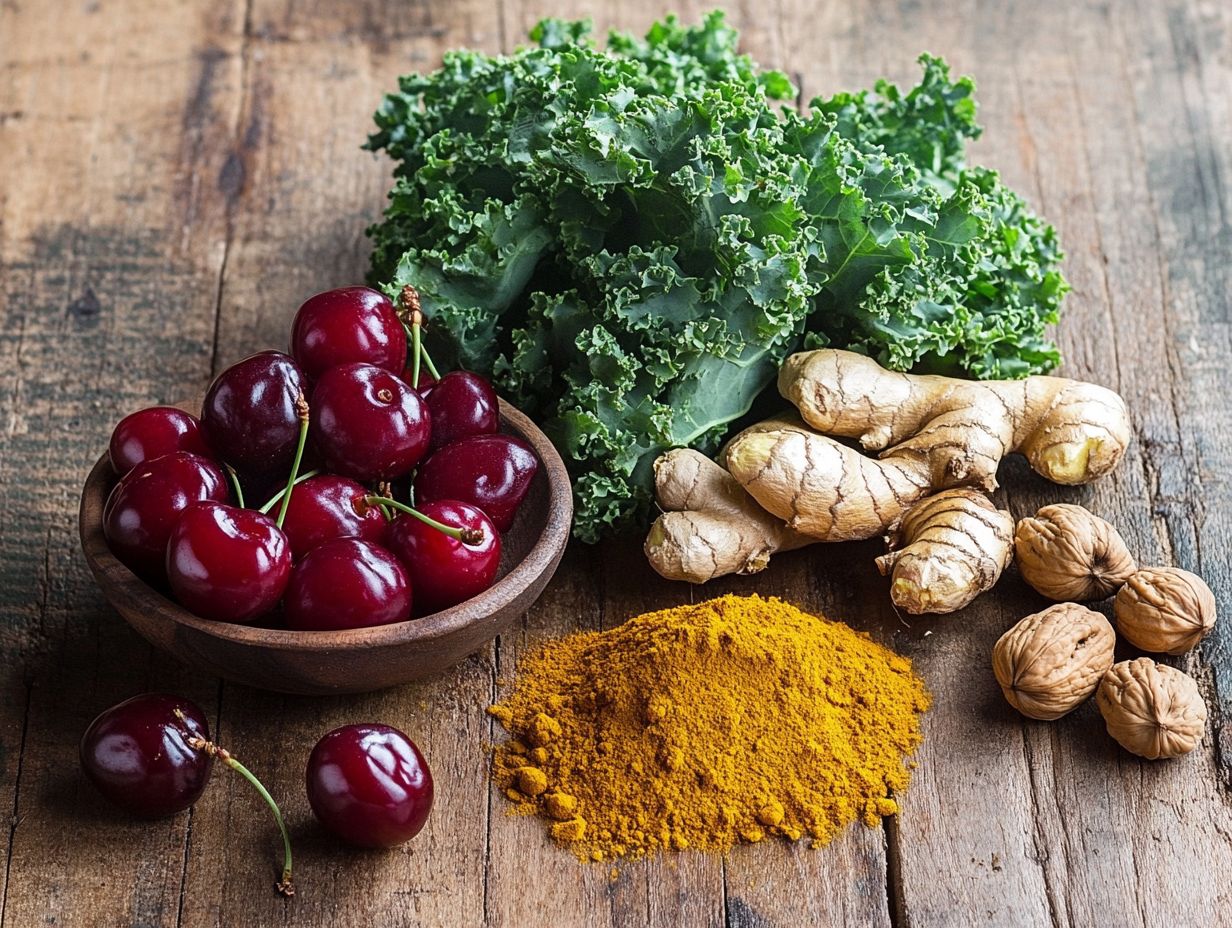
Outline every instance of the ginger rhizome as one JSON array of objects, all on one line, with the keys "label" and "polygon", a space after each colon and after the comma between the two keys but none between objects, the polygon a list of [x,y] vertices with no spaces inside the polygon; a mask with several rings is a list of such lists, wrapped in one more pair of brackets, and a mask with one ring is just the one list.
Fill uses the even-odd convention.
[{"label": "ginger rhizome", "polygon": [[656,571],[666,578],[698,583],[733,573],[750,574],[764,569],[773,553],[800,547],[816,540],[794,531],[760,507],[721,466],[693,449],[676,449],[661,456],[654,464],[657,500],[666,512],[655,521],[644,545],[645,554]]},{"label": "ginger rhizome", "polygon": [[995,585],[1012,558],[1013,518],[1006,510],[1000,510],[981,492],[966,488],[956,488],[928,497],[912,508],[893,529],[887,541],[891,551],[875,560],[880,572],[891,577],[891,597],[896,606],[912,614],[953,612],[965,607],[979,595]]}]

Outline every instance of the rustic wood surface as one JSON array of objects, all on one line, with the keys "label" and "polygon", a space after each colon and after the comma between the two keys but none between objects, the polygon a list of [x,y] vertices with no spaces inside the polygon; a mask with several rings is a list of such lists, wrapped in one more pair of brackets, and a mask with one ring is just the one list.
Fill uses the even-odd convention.
[{"label": "rustic wood surface", "polygon": [[[1073,290],[1059,334],[1068,373],[1109,383],[1130,401],[1137,441],[1116,476],[1084,491],[1053,488],[1012,462],[1003,469],[1003,501],[1020,517],[1047,501],[1079,500],[1117,523],[1143,562],[1176,563],[1206,576],[1226,613],[1214,637],[1180,665],[1199,677],[1215,710],[1200,750],[1178,763],[1140,763],[1109,741],[1092,704],[1057,724],[1027,723],[1004,706],[988,668],[991,645],[1012,620],[1042,605],[1013,574],[966,612],[945,619],[899,620],[873,567],[875,544],[823,547],[781,557],[767,574],[705,589],[771,591],[866,629],[913,658],[936,695],[913,787],[884,829],[854,827],[825,851],[772,843],[739,849],[726,859],[690,853],[632,865],[584,867],[546,843],[539,823],[509,816],[487,783],[485,746],[495,735],[483,708],[504,689],[526,644],[574,629],[608,627],[638,612],[701,594],[656,579],[641,561],[636,540],[571,550],[555,581],[518,630],[437,680],[369,696],[306,700],[227,685],[152,651],[105,606],[79,555],[74,523],[78,490],[112,425],[126,410],[201,393],[214,372],[253,349],[282,343],[290,314],[306,294],[361,279],[367,252],[363,229],[380,211],[389,165],[357,149],[379,96],[401,72],[433,67],[447,47],[512,48],[538,16],[592,14],[601,26],[641,29],[665,10],[653,0],[453,0],[0,1],[0,810],[0,926],[105,925],[729,926],[1188,925],[1229,923],[1232,840],[1228,763],[1232,753],[1232,571],[1232,490],[1232,327],[1232,5],[1215,0],[973,2],[962,0],[781,0],[730,7],[748,49],[763,63],[789,69],[808,96],[915,74],[914,56],[927,48],[978,79],[986,137],[974,148],[1061,229]],[[298,844],[299,897],[288,903],[271,892],[276,837],[258,797],[237,778],[220,775],[191,812],[157,824],[132,823],[102,804],[77,771],[76,740],[97,711],[138,691],[170,688],[206,706],[218,736],[282,797]],[[354,720],[384,720],[408,730],[432,760],[438,804],[424,833],[405,848],[382,854],[341,851],[313,827],[301,784],[307,751],[326,728]],[[678,12],[693,19],[713,3],[686,2]]]}]

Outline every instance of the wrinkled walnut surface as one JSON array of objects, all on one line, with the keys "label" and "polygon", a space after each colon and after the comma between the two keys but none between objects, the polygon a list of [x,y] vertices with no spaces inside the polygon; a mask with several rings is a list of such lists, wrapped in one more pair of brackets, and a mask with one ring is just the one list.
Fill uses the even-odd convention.
[{"label": "wrinkled walnut surface", "polygon": [[1102,599],[1116,592],[1134,572],[1136,565],[1123,539],[1112,525],[1081,506],[1069,504],[1055,504],[1041,508],[1036,515],[1019,521],[1015,534],[1015,553],[1021,575],[1038,592],[1054,600],[1083,602]]},{"label": "wrinkled walnut surface", "polygon": [[1191,651],[1212,629],[1216,620],[1216,603],[1213,593],[1204,581],[1193,573],[1174,567],[1152,567],[1141,569],[1132,575],[1118,593],[1114,605],[1117,628],[1126,640],[1142,650],[1178,655]]},{"label": "wrinkled walnut surface", "polygon": [[1159,664],[1148,657],[1116,663],[1103,679],[1097,692],[1096,701],[1111,736],[1128,751],[1151,760],[1176,757],[1193,751],[1203,736],[1207,712],[1195,680],[1180,670]]}]

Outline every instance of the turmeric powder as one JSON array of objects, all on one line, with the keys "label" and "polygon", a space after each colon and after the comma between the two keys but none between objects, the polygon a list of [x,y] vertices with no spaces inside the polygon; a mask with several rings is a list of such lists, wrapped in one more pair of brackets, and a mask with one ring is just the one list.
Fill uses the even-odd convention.
[{"label": "turmeric powder", "polygon": [[[488,710],[514,737],[494,750],[493,777],[519,813],[542,815],[553,838],[587,862],[642,856],[666,849],[727,850],[741,841],[756,842],[772,834],[822,845],[857,818],[871,827],[898,810],[893,796],[906,788],[910,774],[903,760],[921,743],[920,714],[929,706],[929,695],[908,661],[843,624],[812,616],[779,599],[730,595],[706,602],[641,615],[612,630],[577,634],[547,642],[523,660],[510,698]],[[528,743],[541,752],[532,760]]]}]

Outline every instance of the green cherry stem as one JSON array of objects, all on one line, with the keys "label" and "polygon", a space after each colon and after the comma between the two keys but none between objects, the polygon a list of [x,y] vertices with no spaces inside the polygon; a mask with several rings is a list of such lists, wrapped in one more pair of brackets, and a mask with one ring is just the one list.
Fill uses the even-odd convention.
[{"label": "green cherry stem", "polygon": [[292,880],[292,852],[289,834],[279,807],[261,781],[245,766],[224,749],[214,743],[193,735],[186,740],[190,747],[216,757],[225,764],[245,778],[258,792],[271,810],[281,834],[284,848],[284,859],[281,879],[276,885],[278,892],[287,897],[294,896],[295,890]]},{"label": "green cherry stem", "polygon": [[229,464],[224,463],[224,467],[232,487],[240,508],[245,508],[245,501],[243,491],[236,470]]},{"label": "green cherry stem", "polygon": [[295,484],[301,464],[306,441],[309,424],[309,406],[302,393],[296,398],[295,407],[300,423],[297,446],[288,482],[283,494],[276,525],[281,530],[290,501],[292,490]]},{"label": "green cherry stem", "polygon": [[477,545],[483,541],[483,530],[457,526],[449,526],[430,517],[410,506],[388,497],[370,495],[365,497],[365,502],[371,505],[387,506],[412,516],[441,532],[468,545]]},{"label": "green cherry stem", "polygon": [[435,380],[439,380],[440,376],[439,372],[432,360],[425,345],[421,350],[422,360],[428,371]]},{"label": "green cherry stem", "polygon": [[412,314],[411,330],[412,334],[412,374],[411,385],[413,389],[417,389],[418,385],[422,355],[422,313],[416,309]]},{"label": "green cherry stem", "polygon": [[[288,489],[284,488],[279,490],[276,494],[264,503],[258,510],[263,514],[268,514],[270,510],[282,500],[286,494]],[[320,474],[320,470],[314,469],[305,472],[299,475],[294,482],[295,486],[311,478]]]},{"label": "green cherry stem", "polygon": [[[414,287],[408,284],[403,287],[399,295],[404,315],[404,325],[411,340],[411,385],[413,389],[418,389],[421,364],[426,367],[434,379],[440,380],[439,373],[423,343],[422,336],[424,321],[420,295]],[[409,318],[409,326],[405,322]]]}]

